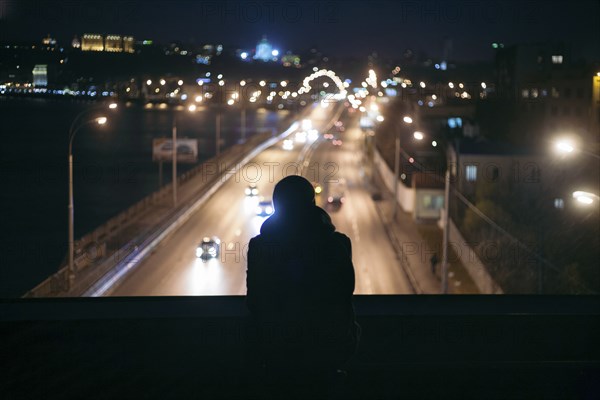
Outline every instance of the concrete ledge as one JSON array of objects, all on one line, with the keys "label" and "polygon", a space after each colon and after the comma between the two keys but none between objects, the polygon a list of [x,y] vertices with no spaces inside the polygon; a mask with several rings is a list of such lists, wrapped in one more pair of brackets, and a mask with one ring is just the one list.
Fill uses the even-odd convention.
[{"label": "concrete ledge", "polygon": [[[264,378],[250,356],[254,346],[244,303],[245,297],[222,297],[43,299],[25,299],[0,302],[0,369],[0,387],[5,398],[263,398]],[[544,398],[549,399],[582,398],[597,393],[600,368],[600,347],[596,344],[600,333],[600,297],[467,296],[355,296],[355,306],[363,334],[358,354],[348,366],[349,379],[338,389],[339,398],[482,398],[501,399]],[[298,398],[298,388],[312,387],[314,382],[303,381],[297,388],[291,385],[274,388],[280,398]],[[323,391],[309,398],[326,398]]]}]

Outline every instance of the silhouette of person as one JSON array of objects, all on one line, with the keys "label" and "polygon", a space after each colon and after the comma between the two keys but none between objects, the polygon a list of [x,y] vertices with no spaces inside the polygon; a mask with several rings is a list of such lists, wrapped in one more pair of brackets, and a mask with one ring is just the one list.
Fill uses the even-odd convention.
[{"label": "silhouette of person", "polygon": [[431,256],[430,260],[431,268],[432,275],[433,273],[435,276],[436,270],[436,265],[437,265],[439,261],[438,258],[437,253],[435,253]]},{"label": "silhouette of person", "polygon": [[285,178],[276,184],[273,195],[275,213],[263,223],[259,235],[250,240],[248,252],[247,277],[247,306],[259,329],[261,357],[268,367],[277,368],[336,370],[343,367],[356,350],[360,334],[360,326],[356,323],[352,299],[355,283],[355,277],[351,254],[351,241],[347,236],[336,231],[328,214],[315,204],[314,189],[310,182],[301,176],[293,175]]}]

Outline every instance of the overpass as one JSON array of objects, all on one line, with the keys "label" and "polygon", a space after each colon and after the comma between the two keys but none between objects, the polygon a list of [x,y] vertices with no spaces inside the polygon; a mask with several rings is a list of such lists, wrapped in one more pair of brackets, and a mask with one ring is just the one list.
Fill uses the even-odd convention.
[{"label": "overpass", "polygon": [[[440,293],[440,277],[429,272],[429,259],[435,250],[418,235],[415,222],[401,216],[399,221],[390,221],[389,212],[393,200],[389,194],[378,201],[373,201],[372,195],[390,189],[383,163],[372,164],[365,156],[363,134],[352,119],[342,116],[343,106],[309,107],[290,124],[289,128],[278,134],[264,133],[236,146],[180,177],[178,181],[179,203],[173,207],[170,184],[144,199],[78,241],[79,256],[76,260],[75,285],[66,287],[68,271],[66,267],[29,292],[25,297],[73,296],[226,295],[245,295],[245,246],[251,237],[257,234],[264,218],[254,215],[253,199],[245,198],[244,191],[250,180],[257,183],[262,196],[269,200],[275,183],[284,176],[297,172],[324,186],[324,194],[317,197],[318,204],[326,208],[328,187],[344,181],[347,200],[342,208],[330,210],[335,226],[353,239],[353,256],[357,279],[356,294]],[[283,150],[281,144],[285,138],[294,138],[304,120],[309,120],[319,132],[335,132],[344,142],[342,146],[335,146],[321,136],[317,141],[296,140],[293,150]],[[218,235],[224,243],[220,258],[205,263],[195,257],[195,248],[202,237]],[[469,273],[457,273],[453,288],[455,293],[478,293],[477,285],[469,282]],[[345,133],[332,128],[335,122],[345,120]]]}]

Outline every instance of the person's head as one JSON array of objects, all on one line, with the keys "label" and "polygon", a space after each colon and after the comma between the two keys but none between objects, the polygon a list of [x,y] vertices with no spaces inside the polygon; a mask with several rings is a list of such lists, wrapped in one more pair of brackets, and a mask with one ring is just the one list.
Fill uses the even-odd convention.
[{"label": "person's head", "polygon": [[297,175],[292,175],[283,179],[276,184],[273,194],[273,201],[275,212],[279,214],[294,213],[294,214],[309,210],[315,206],[315,193],[312,184],[306,179]]}]

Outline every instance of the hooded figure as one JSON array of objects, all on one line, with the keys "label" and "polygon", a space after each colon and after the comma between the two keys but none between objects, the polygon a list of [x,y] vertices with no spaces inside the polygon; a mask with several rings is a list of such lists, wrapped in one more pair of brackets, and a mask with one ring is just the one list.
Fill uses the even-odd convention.
[{"label": "hooded figure", "polygon": [[309,181],[302,177],[294,175],[285,178],[276,185],[273,195],[275,213],[263,223],[260,233],[249,242],[247,273],[247,305],[261,332],[262,355],[268,361],[340,367],[347,361],[356,349],[359,328],[355,321],[352,299],[355,283],[355,278],[351,255],[351,242],[347,236],[336,231],[328,214],[315,204],[314,189]]}]

